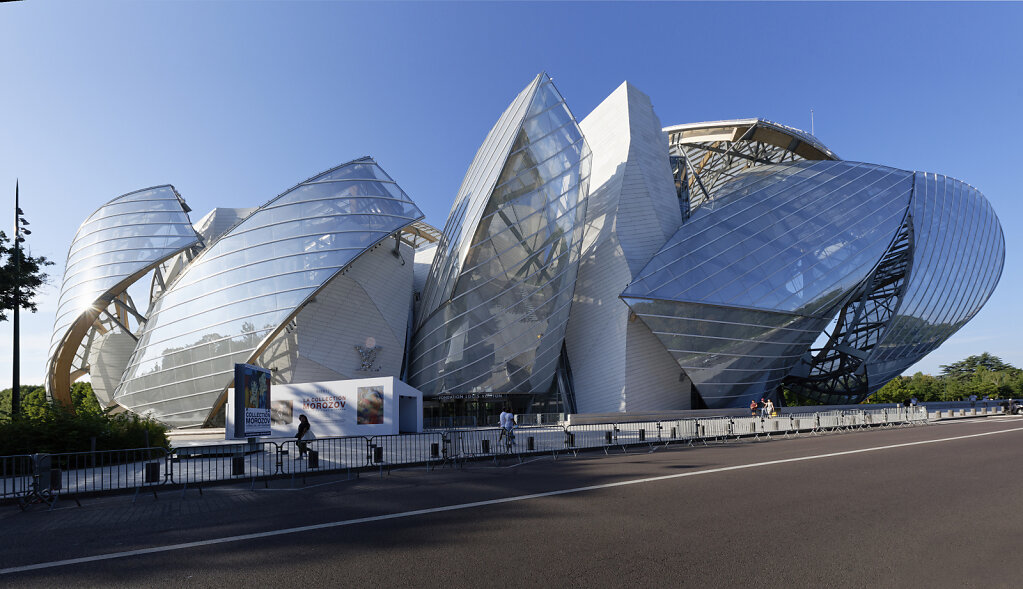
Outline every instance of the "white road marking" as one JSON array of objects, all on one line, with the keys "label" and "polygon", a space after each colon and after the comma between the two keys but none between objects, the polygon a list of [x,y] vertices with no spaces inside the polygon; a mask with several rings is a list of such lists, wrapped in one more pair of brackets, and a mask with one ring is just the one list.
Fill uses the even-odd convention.
[{"label": "white road marking", "polygon": [[717,468],[580,487],[481,501],[338,521],[190,542],[41,563],[0,569],[0,575],[151,554],[272,537],[305,532],[460,510],[554,496],[578,493],[653,482],[739,470],[828,458],[907,447],[946,442],[1023,431],[1023,427],[1004,430],[867,448],[808,456]]}]

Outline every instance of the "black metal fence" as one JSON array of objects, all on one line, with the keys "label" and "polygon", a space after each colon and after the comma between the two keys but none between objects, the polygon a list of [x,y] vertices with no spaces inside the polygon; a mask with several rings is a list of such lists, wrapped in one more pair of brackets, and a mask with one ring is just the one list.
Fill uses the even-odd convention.
[{"label": "black metal fence", "polygon": [[499,428],[454,429],[443,431],[383,436],[322,438],[302,443],[294,441],[260,441],[177,448],[174,452],[158,448],[0,457],[0,501],[16,501],[24,507],[34,503],[52,504],[59,497],[117,490],[153,491],[180,486],[181,491],[211,483],[229,481],[266,482],[273,478],[298,478],[313,473],[331,472],[357,476],[359,471],[421,465],[429,469],[445,464],[460,466],[465,460],[522,460],[522,456],[548,454],[554,457],[587,449],[627,452],[631,446],[652,450],[656,445],[703,443],[777,434],[798,435],[881,426],[926,424],[929,415],[924,406],[856,411],[833,411],[787,414],[774,418],[726,417],[583,425],[540,425],[516,427],[510,434]]}]

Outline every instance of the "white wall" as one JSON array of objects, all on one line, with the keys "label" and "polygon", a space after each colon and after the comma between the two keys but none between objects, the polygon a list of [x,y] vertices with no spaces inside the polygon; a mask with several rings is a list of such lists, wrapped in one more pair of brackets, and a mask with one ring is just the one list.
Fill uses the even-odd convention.
[{"label": "white wall", "polygon": [[[412,303],[414,250],[406,244],[402,244],[399,257],[393,256],[394,239],[386,239],[381,244],[359,256],[345,273],[334,278],[295,318],[294,327],[282,332],[255,363],[273,369],[274,383],[313,382],[382,376],[400,376],[406,341],[406,328]],[[372,371],[361,371],[362,360],[355,346],[366,346],[368,342],[380,346]]]},{"label": "white wall", "polygon": [[[422,432],[422,393],[393,377],[374,378],[304,383],[285,385],[273,384],[271,388],[272,437],[277,438],[295,437],[299,424],[299,416],[305,414],[311,425],[311,430],[317,437],[393,435],[400,433],[399,396],[409,398],[415,403],[415,411],[418,419],[414,427],[417,432]],[[360,393],[370,393],[372,389],[379,391],[383,400],[381,412],[368,411],[360,403]],[[233,389],[229,389],[228,396],[226,435],[230,439],[233,434]],[[372,420],[375,416],[380,418],[380,423],[364,423]]]},{"label": "white wall", "polygon": [[618,298],[622,291],[682,223],[669,160],[667,139],[648,97],[626,81],[579,124],[593,153],[593,158],[582,256],[566,338],[579,413],[663,409],[685,409],[690,407],[690,389],[679,381],[680,367],[643,323],[630,319],[630,309]]}]

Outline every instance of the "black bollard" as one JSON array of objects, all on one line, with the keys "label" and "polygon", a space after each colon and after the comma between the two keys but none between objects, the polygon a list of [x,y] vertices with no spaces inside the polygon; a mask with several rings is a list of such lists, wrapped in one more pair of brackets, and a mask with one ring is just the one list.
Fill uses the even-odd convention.
[{"label": "black bollard", "polygon": [[146,483],[156,483],[160,482],[160,462],[149,462],[145,464],[144,481]]}]

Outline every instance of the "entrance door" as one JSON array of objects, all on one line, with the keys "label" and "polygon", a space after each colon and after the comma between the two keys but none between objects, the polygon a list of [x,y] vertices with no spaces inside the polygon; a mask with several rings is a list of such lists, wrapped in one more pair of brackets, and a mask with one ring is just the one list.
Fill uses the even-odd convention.
[{"label": "entrance door", "polygon": [[418,431],[417,401],[416,397],[404,396],[399,396],[399,433],[414,433]]}]

